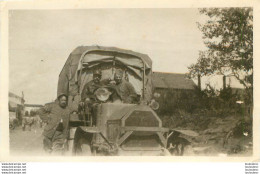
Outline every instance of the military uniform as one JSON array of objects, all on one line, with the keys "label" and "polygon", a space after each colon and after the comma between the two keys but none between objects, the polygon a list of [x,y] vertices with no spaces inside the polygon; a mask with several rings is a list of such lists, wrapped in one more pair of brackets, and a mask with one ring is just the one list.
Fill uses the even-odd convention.
[{"label": "military uniform", "polygon": [[32,126],[34,122],[34,118],[30,116],[31,117],[26,116],[24,117],[23,117],[22,121],[22,125],[23,131],[25,131],[27,126],[28,127],[30,132],[31,130],[31,126]]},{"label": "military uniform", "polygon": [[122,80],[122,82],[116,85],[116,91],[119,96],[123,102],[124,103],[132,103],[136,102],[137,96],[137,94],[132,84],[131,83],[124,80]]},{"label": "military uniform", "polygon": [[44,134],[44,148],[45,150],[50,152],[57,151],[61,152],[63,151],[64,143],[68,136],[68,128],[69,116],[70,112],[68,108],[69,107],[61,108],[58,101],[55,101],[54,103],[47,105],[41,109],[40,110],[39,115],[40,113],[40,117],[44,122],[48,122],[44,129],[43,136]]},{"label": "military uniform", "polygon": [[102,85],[101,81],[100,83],[96,83],[92,80],[93,81],[88,82],[84,87],[82,91],[81,98],[82,101],[86,101],[84,100],[88,97],[92,99],[96,98],[95,97],[94,94],[95,90],[102,86]]},{"label": "military uniform", "polygon": [[[90,101],[84,104],[84,110],[80,105],[79,107],[79,111],[85,110],[85,115],[86,113],[88,114],[95,115],[94,112],[94,105],[98,103],[98,101],[96,99],[95,94],[94,94],[97,89],[103,86],[108,83],[107,80],[101,81],[103,82],[95,83],[93,80],[91,81],[85,85],[82,91],[81,97],[81,101],[84,102],[85,102],[85,99],[88,98],[90,99]],[[97,118],[93,117],[93,123],[95,126],[96,119]],[[83,117],[84,114],[80,116]]]}]

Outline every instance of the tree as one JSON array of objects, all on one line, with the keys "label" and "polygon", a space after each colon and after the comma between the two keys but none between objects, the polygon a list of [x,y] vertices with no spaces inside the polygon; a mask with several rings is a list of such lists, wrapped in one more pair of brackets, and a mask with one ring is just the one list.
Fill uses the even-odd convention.
[{"label": "tree", "polygon": [[208,16],[210,18],[203,24],[198,24],[199,29],[202,31],[203,35],[204,43],[208,49],[205,51],[200,51],[198,60],[196,64],[193,64],[188,67],[189,71],[189,77],[193,78],[199,76],[203,76],[213,74],[219,74],[224,75],[235,76],[237,80],[247,88],[253,88],[253,12],[252,8],[211,8],[209,9],[200,9],[200,13]]}]

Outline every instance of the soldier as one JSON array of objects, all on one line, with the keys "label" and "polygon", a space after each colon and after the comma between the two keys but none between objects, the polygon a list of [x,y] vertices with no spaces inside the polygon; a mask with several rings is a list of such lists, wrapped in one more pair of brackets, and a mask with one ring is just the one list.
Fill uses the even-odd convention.
[{"label": "soldier", "polygon": [[45,122],[47,122],[47,125],[45,126],[43,134],[44,138],[43,142],[45,151],[49,152],[50,153],[56,153],[60,155],[63,154],[64,150],[65,150],[65,146],[68,134],[68,126],[69,114],[70,112],[67,106],[67,95],[63,94],[61,94],[54,103],[47,105],[44,106],[46,107],[41,108],[39,112],[40,118]]},{"label": "soldier", "polygon": [[117,93],[121,99],[123,103],[135,103],[137,99],[137,94],[133,86],[130,82],[128,82],[125,80],[123,80],[123,71],[119,69],[117,69],[114,75],[114,79]]},{"label": "soldier", "polygon": [[34,120],[32,116],[25,116],[24,118],[23,116],[22,123],[22,128],[24,132],[26,129],[27,127],[30,132],[31,130],[31,128],[34,123]]},{"label": "soldier", "polygon": [[89,124],[95,124],[96,119],[92,117],[94,112],[94,105],[97,103],[94,92],[100,87],[106,83],[103,81],[101,81],[102,75],[102,74],[101,70],[98,69],[93,71],[93,80],[92,80],[86,84],[85,85],[82,91],[81,97],[81,101],[78,110],[80,114],[81,112],[80,117],[83,118],[84,118],[86,114],[92,118],[92,123]]},{"label": "soldier", "polygon": [[92,99],[94,99],[94,94],[95,90],[102,86],[104,84],[101,82],[102,74],[101,70],[94,70],[93,73],[93,80],[92,80],[85,85],[82,91],[81,97],[81,101],[84,102],[87,98]]}]

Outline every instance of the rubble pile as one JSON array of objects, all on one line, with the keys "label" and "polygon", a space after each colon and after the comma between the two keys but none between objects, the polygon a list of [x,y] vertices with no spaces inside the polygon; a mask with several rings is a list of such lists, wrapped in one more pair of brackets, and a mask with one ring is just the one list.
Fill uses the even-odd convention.
[{"label": "rubble pile", "polygon": [[165,127],[176,129],[193,130],[200,135],[196,137],[190,137],[182,135],[185,139],[188,139],[191,143],[193,148],[194,154],[199,155],[219,156],[222,155],[252,155],[252,122],[249,118],[245,119],[239,116],[214,117],[196,116],[166,116],[162,119]]}]

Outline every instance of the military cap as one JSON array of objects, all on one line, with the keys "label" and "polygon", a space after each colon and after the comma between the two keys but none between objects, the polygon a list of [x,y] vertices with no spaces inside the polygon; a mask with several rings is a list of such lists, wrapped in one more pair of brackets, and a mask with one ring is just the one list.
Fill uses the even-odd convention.
[{"label": "military cap", "polygon": [[101,76],[102,75],[102,71],[99,69],[97,69],[93,71],[93,75],[100,75]]},{"label": "military cap", "polygon": [[58,100],[62,97],[65,96],[67,100],[68,98],[68,96],[64,93],[60,93],[62,94],[59,94],[57,98]]}]

